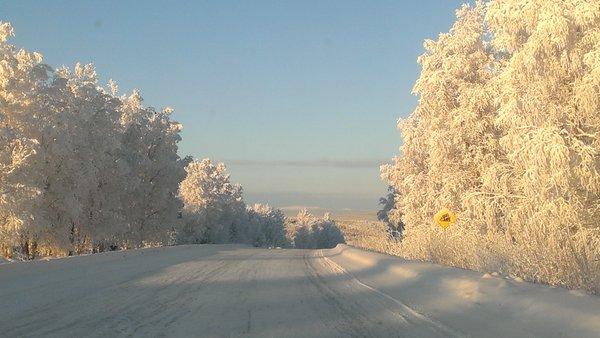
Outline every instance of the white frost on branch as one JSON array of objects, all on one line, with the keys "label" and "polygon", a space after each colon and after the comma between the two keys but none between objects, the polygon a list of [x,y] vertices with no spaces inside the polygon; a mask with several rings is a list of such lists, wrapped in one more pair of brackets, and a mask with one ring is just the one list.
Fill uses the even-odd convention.
[{"label": "white frost on branch", "polygon": [[[409,258],[425,259],[456,266],[515,274],[530,280],[600,291],[600,70],[600,1],[576,1],[492,0],[463,7],[457,11],[457,20],[450,32],[425,42],[425,53],[418,59],[423,71],[413,90],[419,97],[419,104],[411,116],[398,124],[404,140],[400,155],[393,164],[382,167],[382,176],[396,192],[393,214],[401,215],[405,228],[401,251]],[[433,223],[431,216],[445,206],[459,214],[458,224],[444,231]]]}]

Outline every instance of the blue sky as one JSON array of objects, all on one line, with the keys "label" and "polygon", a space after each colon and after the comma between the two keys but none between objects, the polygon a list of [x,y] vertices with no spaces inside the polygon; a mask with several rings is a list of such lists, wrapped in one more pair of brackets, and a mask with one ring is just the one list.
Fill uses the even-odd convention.
[{"label": "blue sky", "polygon": [[227,163],[233,179],[243,185],[248,202],[265,201],[279,207],[302,205],[334,209],[377,210],[377,198],[385,194],[386,186],[379,178],[378,164],[397,154],[401,139],[395,126],[397,118],[409,115],[418,101],[410,92],[420,70],[415,58],[422,53],[422,41],[448,30],[454,20],[454,11],[463,1],[438,0],[406,1],[171,1],[0,1],[0,20],[12,22],[16,32],[13,43],[20,47],[41,52],[51,66],[72,65],[76,62],[94,63],[102,81],[116,80],[122,92],[140,89],[147,105],[158,107],[170,106],[175,109],[174,118],[185,125],[179,153],[200,158],[207,157]]}]

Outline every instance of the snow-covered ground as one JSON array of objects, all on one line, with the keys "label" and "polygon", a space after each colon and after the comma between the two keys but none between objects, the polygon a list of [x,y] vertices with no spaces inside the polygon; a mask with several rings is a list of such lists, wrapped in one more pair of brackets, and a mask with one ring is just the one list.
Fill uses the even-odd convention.
[{"label": "snow-covered ground", "polygon": [[579,291],[569,290],[524,282],[518,278],[508,279],[497,276],[421,262],[404,260],[397,257],[365,251],[344,245],[339,245],[335,249],[323,250],[326,260],[330,260],[340,273],[349,274],[362,283],[387,297],[447,326],[465,335],[473,337],[600,337],[600,297],[592,296]]},{"label": "snow-covered ground", "polygon": [[600,298],[573,291],[519,282],[469,271],[416,262],[342,246],[328,250],[297,250],[259,249],[238,245],[191,245],[107,253],[53,260],[17,263],[0,265],[0,336],[70,336],[178,336],[332,337],[347,336],[390,337],[394,336],[433,337],[461,336],[482,337],[516,336],[521,337],[600,337]]}]

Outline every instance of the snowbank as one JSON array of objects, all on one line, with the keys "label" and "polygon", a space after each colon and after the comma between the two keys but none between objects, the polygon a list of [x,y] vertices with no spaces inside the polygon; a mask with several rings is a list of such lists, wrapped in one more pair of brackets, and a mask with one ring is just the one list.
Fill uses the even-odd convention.
[{"label": "snowbank", "polygon": [[345,245],[339,245],[335,248],[322,251],[324,256],[365,284],[380,291],[424,315],[475,337],[524,336],[555,337],[600,337],[600,298],[578,291],[523,282],[519,279],[507,279],[502,277],[422,262],[405,260],[397,257],[361,250]]}]

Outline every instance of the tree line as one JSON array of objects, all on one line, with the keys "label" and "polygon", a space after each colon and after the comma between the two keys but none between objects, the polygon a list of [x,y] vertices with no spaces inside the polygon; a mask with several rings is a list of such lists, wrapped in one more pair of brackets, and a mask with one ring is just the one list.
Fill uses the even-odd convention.
[{"label": "tree line", "polygon": [[189,157],[180,158],[178,150],[182,125],[172,119],[172,108],[158,110],[143,106],[141,94],[137,90],[128,95],[119,94],[118,87],[112,79],[107,85],[100,85],[94,66],[78,64],[71,70],[65,67],[54,69],[44,63],[41,54],[16,48],[7,41],[14,34],[11,24],[0,22],[0,252],[1,256],[31,259],[39,255],[58,256],[183,243],[248,243],[260,246],[284,246],[291,242],[286,236],[285,217],[282,212],[267,205],[247,206],[243,199],[241,186],[231,183],[224,164],[213,164],[209,159],[193,160]]},{"label": "tree line", "polygon": [[[391,185],[392,197],[385,197],[383,217],[394,225],[403,224],[401,252],[409,258],[425,259],[456,266],[518,275],[528,280],[600,291],[600,119],[600,1],[573,1],[491,0],[464,6],[457,11],[457,19],[450,31],[424,43],[425,53],[417,59],[423,69],[413,92],[420,97],[413,114],[397,123],[404,139],[400,154],[391,165],[382,166],[382,178]],[[458,222],[445,231],[436,226],[431,217],[444,206],[458,213]]]}]

